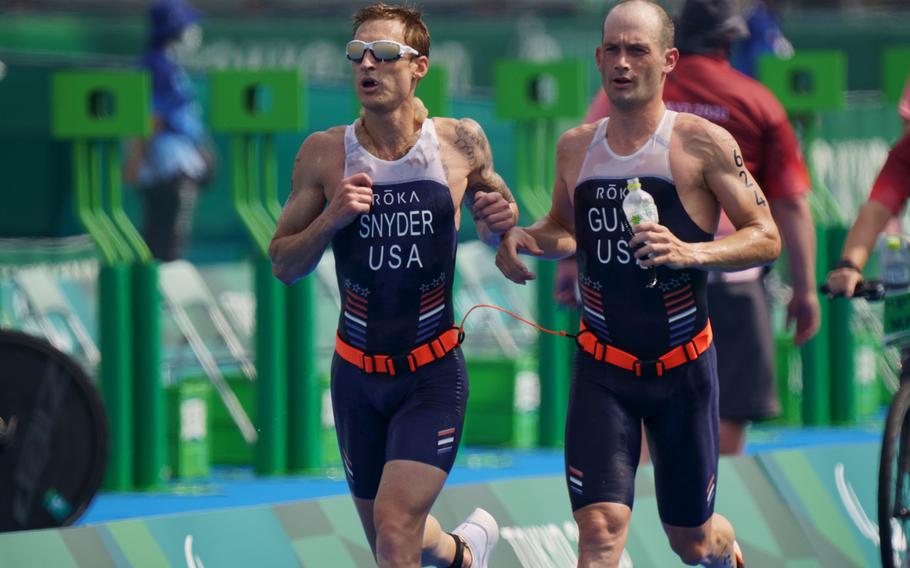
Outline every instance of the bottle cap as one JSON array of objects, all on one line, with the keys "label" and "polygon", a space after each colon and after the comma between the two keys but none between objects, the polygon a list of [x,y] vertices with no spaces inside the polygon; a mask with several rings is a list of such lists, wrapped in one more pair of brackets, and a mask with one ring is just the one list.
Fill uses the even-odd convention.
[{"label": "bottle cap", "polygon": [[888,250],[899,250],[901,247],[901,237],[898,235],[887,235],[885,238],[885,244]]},{"label": "bottle cap", "polygon": [[639,178],[635,177],[627,180],[627,187],[628,191],[632,191],[641,189],[641,184]]}]

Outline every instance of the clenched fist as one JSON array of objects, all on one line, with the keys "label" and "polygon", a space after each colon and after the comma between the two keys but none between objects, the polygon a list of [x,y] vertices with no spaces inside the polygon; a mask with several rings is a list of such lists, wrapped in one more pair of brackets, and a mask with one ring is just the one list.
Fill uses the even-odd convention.
[{"label": "clenched fist", "polygon": [[492,233],[501,235],[516,225],[516,220],[512,210],[511,205],[500,193],[477,191],[474,196],[472,211],[473,216],[476,221],[483,222]]},{"label": "clenched fist", "polygon": [[365,173],[358,173],[346,178],[342,179],[332,196],[327,208],[326,212],[330,220],[330,224],[336,231],[350,224],[357,216],[370,212],[373,196],[372,181],[369,175]]}]

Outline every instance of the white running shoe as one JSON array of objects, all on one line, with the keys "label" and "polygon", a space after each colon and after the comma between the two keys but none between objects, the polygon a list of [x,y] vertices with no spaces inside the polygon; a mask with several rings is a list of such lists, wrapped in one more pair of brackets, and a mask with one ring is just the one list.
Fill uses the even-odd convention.
[{"label": "white running shoe", "polygon": [[499,527],[493,516],[482,508],[476,508],[452,533],[462,537],[471,551],[473,560],[472,568],[486,568],[492,551],[499,539]]}]

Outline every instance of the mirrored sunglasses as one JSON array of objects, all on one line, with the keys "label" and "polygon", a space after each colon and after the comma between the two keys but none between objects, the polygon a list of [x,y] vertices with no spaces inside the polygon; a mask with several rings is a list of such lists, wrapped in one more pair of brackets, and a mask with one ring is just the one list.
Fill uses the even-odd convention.
[{"label": "mirrored sunglasses", "polygon": [[399,59],[406,54],[419,55],[419,52],[410,46],[404,45],[392,40],[378,40],[371,42],[366,42],[359,40],[352,40],[346,44],[346,55],[347,59],[359,64],[362,60],[366,51],[369,50],[377,61],[394,61]]}]

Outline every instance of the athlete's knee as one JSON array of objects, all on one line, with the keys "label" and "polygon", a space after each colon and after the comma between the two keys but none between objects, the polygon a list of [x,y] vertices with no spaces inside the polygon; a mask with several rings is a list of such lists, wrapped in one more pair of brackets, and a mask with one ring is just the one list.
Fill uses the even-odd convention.
[{"label": "athlete's knee", "polygon": [[708,538],[702,535],[690,534],[688,535],[670,535],[669,540],[671,548],[679,557],[684,564],[691,566],[698,565],[708,558],[711,552],[711,544]]},{"label": "athlete's knee", "polygon": [[588,506],[576,511],[574,515],[579,529],[579,550],[584,551],[605,551],[622,548],[629,523],[630,511],[624,505],[612,504],[597,504]]},{"label": "athlete's knee", "polygon": [[376,552],[378,557],[394,565],[405,564],[419,557],[422,546],[422,536],[420,532],[420,523],[403,515],[395,515],[376,519]]}]

